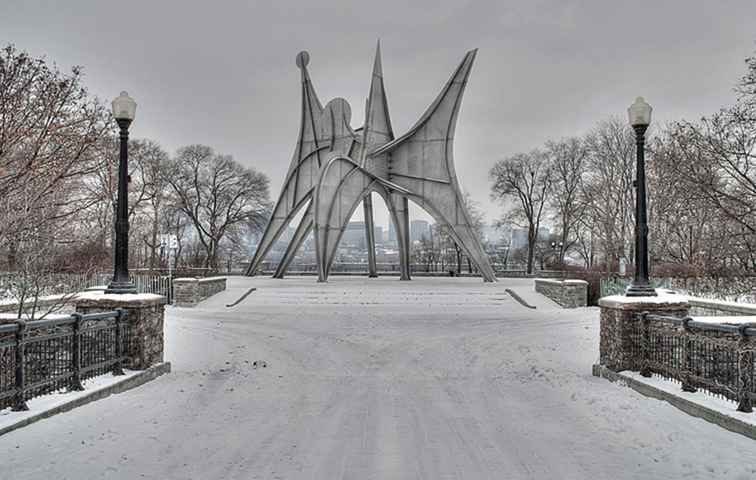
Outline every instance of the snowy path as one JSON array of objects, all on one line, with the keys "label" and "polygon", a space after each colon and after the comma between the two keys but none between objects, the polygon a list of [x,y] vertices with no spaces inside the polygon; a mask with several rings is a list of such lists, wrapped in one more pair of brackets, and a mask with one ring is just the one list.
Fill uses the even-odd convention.
[{"label": "snowy path", "polygon": [[[371,279],[335,277],[325,286],[308,277],[278,281],[262,278],[231,280],[228,290],[194,309],[169,309],[167,324],[167,357],[173,364],[173,373],[134,390],[102,400],[0,437],[0,477],[14,479],[150,478],[155,479],[600,479],[756,478],[756,442],[687,416],[668,405],[589,375],[598,354],[598,313],[596,309],[561,310],[542,300],[535,312],[518,305],[503,289],[528,292],[533,280],[503,280],[491,286],[474,279],[423,278],[407,283],[391,278]],[[224,308],[253,285],[259,288],[235,308]],[[254,369],[254,360],[265,360],[269,367]]]}]

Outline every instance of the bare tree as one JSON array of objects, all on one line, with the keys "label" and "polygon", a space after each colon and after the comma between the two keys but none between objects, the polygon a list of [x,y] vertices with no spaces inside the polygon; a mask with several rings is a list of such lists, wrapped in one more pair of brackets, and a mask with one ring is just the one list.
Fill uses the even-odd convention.
[{"label": "bare tree", "polygon": [[588,228],[596,237],[604,254],[606,267],[610,270],[616,270],[621,258],[630,258],[634,242],[634,209],[633,183],[635,168],[635,148],[634,133],[624,120],[614,117],[599,123],[585,138],[588,155],[582,190],[583,199],[589,221],[595,223]]},{"label": "bare tree", "polygon": [[552,182],[552,177],[548,158],[544,152],[539,150],[535,150],[525,154],[517,154],[511,157],[498,161],[490,171],[490,177],[493,183],[492,190],[492,198],[501,202],[508,200],[512,201],[510,208],[506,215],[507,220],[527,228],[528,236],[527,273],[533,273],[535,248],[540,227]]},{"label": "bare tree", "polygon": [[[740,96],[739,101],[741,102],[750,108],[756,108],[756,56],[750,56],[745,59],[747,70],[746,74],[742,78],[736,87],[736,91]],[[752,109],[750,113],[755,113]]]},{"label": "bare tree", "polygon": [[218,254],[221,243],[233,230],[244,229],[251,231],[259,231],[267,219],[270,206],[268,196],[268,180],[265,175],[250,168],[246,168],[235,162],[230,156],[217,154],[209,147],[201,145],[191,145],[180,149],[171,163],[165,180],[171,188],[174,205],[190,220],[196,231],[197,239],[204,249],[205,254],[204,267],[214,269],[218,268]]},{"label": "bare tree", "polygon": [[[108,111],[99,101],[90,97],[83,85],[81,69],[75,66],[70,73],[64,73],[41,58],[32,58],[27,53],[18,51],[11,45],[0,50],[0,196],[3,200],[0,210],[0,240],[4,240],[10,251],[14,249],[13,240],[23,229],[39,227],[39,222],[56,221],[67,217],[87,207],[86,197],[81,195],[79,181],[95,168],[94,148],[111,127]],[[44,212],[45,216],[29,213],[35,211]],[[28,222],[32,217],[36,224]]]},{"label": "bare tree", "polygon": [[684,181],[695,184],[702,195],[732,220],[752,233],[756,233],[756,120],[749,120],[749,109],[743,105],[737,105],[720,111],[711,117],[704,117],[699,123],[687,122],[680,122],[675,125],[672,134],[675,145],[683,154],[676,171]]},{"label": "bare tree", "polygon": [[166,197],[168,193],[167,170],[169,166],[169,155],[155,142],[151,140],[137,140],[130,147],[130,161],[133,157],[132,180],[132,191],[135,191],[134,200],[130,200],[130,216],[139,216],[144,218],[144,226],[141,237],[147,251],[148,267],[152,272],[159,264],[159,260],[161,220],[166,211]]},{"label": "bare tree", "polygon": [[584,141],[579,138],[574,137],[557,141],[551,141],[546,143],[546,153],[550,159],[552,178],[553,183],[549,203],[555,214],[555,221],[559,229],[557,241],[560,246],[558,253],[558,263],[562,264],[567,250],[576,242],[575,231],[585,211],[581,194],[583,179],[585,173],[588,153]]}]

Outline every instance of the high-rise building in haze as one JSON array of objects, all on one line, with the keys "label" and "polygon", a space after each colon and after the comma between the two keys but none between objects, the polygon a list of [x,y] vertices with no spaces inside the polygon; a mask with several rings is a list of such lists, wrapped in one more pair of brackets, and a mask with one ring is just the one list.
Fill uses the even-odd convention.
[{"label": "high-rise building in haze", "polygon": [[384,243],[385,239],[384,238],[384,231],[382,226],[376,225],[374,226],[374,230],[375,240],[376,244],[380,244]]},{"label": "high-rise building in haze", "polygon": [[423,220],[412,220],[410,224],[410,242],[419,241],[424,237],[429,238],[430,236],[430,225],[427,221]]},{"label": "high-rise building in haze", "polygon": [[365,245],[365,223],[361,222],[353,221],[348,223],[341,239],[340,245],[345,246],[351,246],[356,247]]}]

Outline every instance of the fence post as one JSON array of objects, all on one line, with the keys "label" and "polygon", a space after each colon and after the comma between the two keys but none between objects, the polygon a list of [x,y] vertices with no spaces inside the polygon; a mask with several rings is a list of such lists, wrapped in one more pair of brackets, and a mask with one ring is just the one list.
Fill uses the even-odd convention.
[{"label": "fence post", "polygon": [[84,390],[81,380],[81,328],[83,319],[83,315],[79,313],[72,313],[71,315],[75,320],[73,326],[72,349],[72,367],[73,373],[69,387],[70,390],[77,391]]},{"label": "fence post", "polygon": [[682,371],[680,376],[682,384],[682,391],[689,392],[696,392],[697,390],[690,380],[692,368],[691,341],[689,337],[691,333],[691,328],[689,323],[693,319],[690,317],[684,317],[682,320],[683,335],[682,336]]},{"label": "fence post", "polygon": [[739,332],[740,338],[738,344],[738,397],[739,403],[736,411],[748,413],[753,411],[751,396],[754,361],[753,349],[749,346],[749,338],[745,330],[752,325],[746,324],[742,324],[739,328]]},{"label": "fence post", "polygon": [[642,354],[640,375],[644,377],[651,377],[650,360],[651,349],[650,344],[650,321],[648,317],[649,312],[645,311],[640,314],[642,330],[641,347],[641,356]]},{"label": "fence post", "polygon": [[123,327],[122,320],[126,315],[126,311],[120,308],[116,308],[117,313],[115,317],[115,352],[116,360],[113,366],[112,372],[113,376],[124,375],[122,367],[123,351]]},{"label": "fence post", "polygon": [[15,360],[15,386],[16,390],[15,399],[12,411],[25,411],[29,410],[25,400],[25,345],[24,338],[26,327],[26,321],[19,319],[16,322],[17,328],[15,336],[16,345]]}]

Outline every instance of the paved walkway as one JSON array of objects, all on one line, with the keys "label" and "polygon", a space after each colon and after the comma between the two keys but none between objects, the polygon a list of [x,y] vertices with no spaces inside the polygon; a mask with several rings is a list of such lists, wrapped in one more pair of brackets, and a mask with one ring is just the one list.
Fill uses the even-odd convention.
[{"label": "paved walkway", "polygon": [[[228,290],[194,309],[170,308],[167,317],[167,355],[174,372],[144,386],[43,421],[0,438],[1,478],[15,479],[326,479],[605,479],[756,479],[756,443],[680,412],[665,403],[641,397],[633,391],[590,376],[590,368],[598,356],[598,313],[596,309],[563,310],[532,292],[532,280],[506,280],[487,285],[476,279],[425,278],[403,283],[394,278],[333,277],[329,284],[318,284],[312,276],[278,281],[262,278],[232,278]],[[506,295],[505,288],[513,288],[539,309],[529,311]],[[225,308],[253,285],[259,289],[234,308]],[[255,360],[265,360],[267,368],[254,368]]]}]

